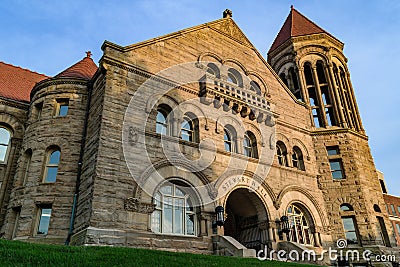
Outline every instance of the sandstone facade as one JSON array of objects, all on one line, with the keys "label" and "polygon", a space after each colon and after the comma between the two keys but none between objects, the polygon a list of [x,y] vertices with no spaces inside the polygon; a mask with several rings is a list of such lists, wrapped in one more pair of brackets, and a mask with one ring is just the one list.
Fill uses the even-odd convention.
[{"label": "sandstone facade", "polygon": [[[385,206],[373,160],[359,114],[341,42],[292,9],[288,19],[304,24],[310,32],[285,35],[285,24],[268,55],[268,60],[264,59],[233,21],[228,11],[222,19],[136,44],[124,47],[108,42],[102,45],[103,55],[93,76],[83,76],[81,67],[70,70],[36,84],[32,91],[30,104],[2,102],[0,106],[3,111],[0,121],[14,132],[8,152],[7,164],[1,165],[2,234],[9,239],[82,245],[118,245],[200,253],[234,254],[229,246],[213,240],[214,235],[231,236],[245,247],[258,250],[264,247],[278,249],[289,242],[318,251],[331,246],[335,247],[337,239],[347,239],[349,246],[379,249],[396,245]],[[43,180],[51,166],[51,151],[61,151],[55,183]],[[47,233],[38,232],[43,220],[43,209],[51,209]],[[224,207],[225,227],[216,226],[216,206]],[[67,116],[58,116],[60,104],[68,102]]]}]

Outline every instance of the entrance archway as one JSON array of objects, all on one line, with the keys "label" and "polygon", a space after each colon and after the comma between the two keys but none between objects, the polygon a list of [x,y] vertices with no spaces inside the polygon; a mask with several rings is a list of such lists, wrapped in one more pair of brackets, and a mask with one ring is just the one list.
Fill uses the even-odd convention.
[{"label": "entrance archway", "polygon": [[227,215],[224,226],[224,235],[233,237],[235,239],[246,247],[258,250],[262,249],[267,242],[268,235],[267,224],[268,226],[267,219],[268,219],[267,212],[260,198],[255,193],[244,188],[239,188],[231,192],[226,202],[226,211]]}]

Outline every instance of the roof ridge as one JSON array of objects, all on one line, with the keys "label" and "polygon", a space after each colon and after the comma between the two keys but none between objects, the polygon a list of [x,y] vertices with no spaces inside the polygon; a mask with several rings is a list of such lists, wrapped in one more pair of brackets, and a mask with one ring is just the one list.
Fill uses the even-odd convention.
[{"label": "roof ridge", "polygon": [[41,73],[40,73],[36,71],[33,71],[29,69],[21,67],[22,66],[17,66],[10,63],[5,62],[0,60],[0,63],[2,63],[9,66],[20,69],[26,71],[27,71],[34,74],[40,75],[45,77],[49,78],[52,77],[45,74]]}]

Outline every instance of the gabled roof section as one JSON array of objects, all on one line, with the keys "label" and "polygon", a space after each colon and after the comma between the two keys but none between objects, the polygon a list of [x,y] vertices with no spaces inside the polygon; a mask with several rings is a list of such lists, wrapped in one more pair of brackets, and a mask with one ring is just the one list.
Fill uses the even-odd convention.
[{"label": "gabled roof section", "polygon": [[2,62],[0,62],[0,96],[6,98],[19,101],[30,102],[30,93],[35,84],[50,77],[43,74],[38,73]]},{"label": "gabled roof section", "polygon": [[116,49],[124,52],[132,50],[155,43],[161,41],[163,41],[174,38],[183,34],[189,33],[207,28],[214,30],[232,39],[241,44],[255,49],[254,45],[253,45],[234,21],[230,16],[213,21],[188,28],[175,32],[134,44],[128,46],[122,47],[107,41],[103,42],[102,49],[106,46],[110,46]]},{"label": "gabled roof section", "polygon": [[94,62],[91,57],[91,53],[90,51],[86,52],[87,56],[75,64],[63,71],[55,76],[55,78],[81,78],[85,79],[90,80],[96,72],[98,68],[96,64]]},{"label": "gabled roof section", "polygon": [[284,42],[293,37],[323,33],[324,33],[336,39],[336,38],[317,25],[291,6],[291,11],[279,32],[272,45],[269,51],[270,52],[274,50],[284,43]]}]

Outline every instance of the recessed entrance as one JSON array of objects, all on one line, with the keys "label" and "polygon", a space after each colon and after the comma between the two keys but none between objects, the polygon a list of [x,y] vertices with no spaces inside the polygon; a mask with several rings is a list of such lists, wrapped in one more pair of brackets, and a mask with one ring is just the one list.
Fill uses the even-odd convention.
[{"label": "recessed entrance", "polygon": [[267,212],[260,198],[254,193],[242,187],[231,192],[226,203],[226,209],[227,217],[224,226],[224,235],[233,237],[234,238],[246,247],[258,250],[262,249],[266,242],[266,237],[268,236],[266,227],[267,217]]}]

